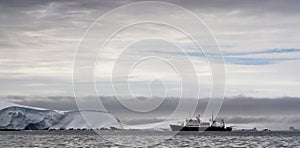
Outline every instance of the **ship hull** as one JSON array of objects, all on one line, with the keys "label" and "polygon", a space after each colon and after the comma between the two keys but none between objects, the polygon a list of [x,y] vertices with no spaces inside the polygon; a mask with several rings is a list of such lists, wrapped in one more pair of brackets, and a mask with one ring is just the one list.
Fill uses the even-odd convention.
[{"label": "ship hull", "polygon": [[232,128],[228,127],[227,128],[223,127],[190,127],[178,125],[170,125],[171,130],[174,131],[232,131]]}]

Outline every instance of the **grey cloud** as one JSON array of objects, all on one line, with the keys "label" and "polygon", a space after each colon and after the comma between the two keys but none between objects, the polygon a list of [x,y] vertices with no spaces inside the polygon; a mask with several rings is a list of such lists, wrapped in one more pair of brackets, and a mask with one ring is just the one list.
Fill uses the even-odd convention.
[{"label": "grey cloud", "polygon": [[7,7],[17,7],[25,9],[23,8],[29,8],[41,5],[44,5],[49,3],[52,1],[44,0],[30,0],[26,1],[18,0],[12,0],[8,1],[4,0],[1,0],[0,2],[2,6]]},{"label": "grey cloud", "polygon": [[234,11],[241,11],[236,13],[239,15],[250,15],[260,17],[258,16],[271,15],[280,15],[284,14],[297,15],[300,5],[299,4],[300,2],[296,0],[282,1],[278,0],[274,0],[258,1],[260,0],[246,1],[233,0],[225,1],[216,0],[208,1],[201,1],[194,0],[190,1],[180,1],[177,3],[187,7],[188,8],[192,8],[193,10],[197,10],[197,9],[202,12],[208,12],[212,13],[219,12],[223,12],[228,13]]},{"label": "grey cloud", "polygon": [[[272,114],[276,115],[277,114],[281,115],[291,113],[297,113],[299,110],[300,98],[296,97],[291,97],[269,98],[256,98],[239,96],[241,97],[237,97],[225,98],[219,115],[229,115],[239,113],[246,115]],[[17,103],[26,105],[26,103],[31,102],[31,104],[37,107],[43,107],[53,109],[65,109],[63,108],[58,108],[56,105],[60,103],[65,105],[65,107],[72,109],[76,109],[76,105],[74,105],[75,102],[75,98],[70,96],[50,96],[46,97],[34,96],[17,96],[9,95],[3,99],[10,101]],[[102,96],[99,98],[104,105],[109,109],[116,110],[121,110],[122,106],[116,97]],[[164,103],[163,103],[161,108],[164,112],[173,109],[178,104],[179,98],[173,97],[175,98],[166,98]],[[198,99],[198,103],[197,109],[200,112],[204,111],[203,107],[204,108],[209,100],[204,98],[199,100]],[[95,98],[92,96],[88,96],[86,97],[82,97],[82,99],[86,99],[88,103],[89,98]],[[40,105],[35,105],[36,100],[42,101]],[[192,98],[181,98],[187,100]],[[125,99],[133,99],[129,97]],[[145,96],[144,99],[138,99],[141,100],[145,100]],[[70,104],[67,102],[74,102]],[[157,97],[151,99],[157,99]],[[134,104],[134,98],[132,102]],[[48,102],[44,104],[42,102]]]},{"label": "grey cloud", "polygon": [[140,119],[136,119],[128,120],[125,122],[129,125],[133,125],[146,124],[155,123],[164,121],[164,119],[154,118],[142,118]]},{"label": "grey cloud", "polygon": [[[25,1],[9,0],[0,0],[0,69],[1,95],[14,94],[25,94],[30,96],[12,96],[4,97],[4,99],[17,103],[27,105],[54,109],[67,110],[76,109],[76,104],[73,97],[67,96],[59,96],[39,97],[30,95],[39,95],[48,92],[48,94],[63,95],[72,95],[71,73],[72,62],[75,49],[79,39],[84,32],[91,23],[100,16],[116,7],[136,1],[132,0],[124,1],[105,1],[93,0],[85,1],[73,0],[75,1],[63,0],[52,1],[44,0],[37,1],[29,0]],[[295,0],[283,1],[277,0],[257,1],[239,1],[235,0],[223,1],[214,1],[216,0],[202,1],[195,0],[187,1],[176,0],[168,2],[177,4],[191,10],[198,15],[205,18],[217,32],[221,44],[230,45],[227,49],[235,48],[244,49],[239,46],[244,46],[249,48],[253,45],[258,49],[266,49],[289,46],[289,48],[297,48],[299,36],[298,34],[300,1]],[[221,110],[220,116],[225,118],[231,123],[281,122],[281,119],[274,119],[275,116],[286,117],[289,119],[282,119],[285,123],[294,124],[298,124],[298,118],[300,98],[285,97],[281,98],[257,98],[238,97],[234,98],[226,98]],[[132,113],[129,109],[123,107],[114,97],[100,97],[109,111],[121,117],[121,119],[129,123],[143,123],[153,121],[158,121],[171,113],[178,102],[178,98],[168,98],[156,111],[146,114]],[[197,107],[197,112],[202,113],[207,103],[207,99],[201,99]],[[141,28],[146,33],[150,33],[156,28]],[[178,116],[185,118],[189,113],[185,112]],[[294,80],[286,77],[281,76],[283,80]],[[133,119],[125,118],[133,114]],[[222,32],[225,33],[222,41]],[[271,33],[275,28],[275,34]],[[296,42],[292,45],[290,42]]]},{"label": "grey cloud", "polygon": [[234,123],[240,124],[251,123],[255,123],[268,122],[266,123],[274,122],[278,122],[278,120],[277,120],[266,118],[248,117],[249,118],[245,117],[234,117],[232,118],[228,118],[226,119],[225,117],[225,120],[226,122],[236,124]]}]

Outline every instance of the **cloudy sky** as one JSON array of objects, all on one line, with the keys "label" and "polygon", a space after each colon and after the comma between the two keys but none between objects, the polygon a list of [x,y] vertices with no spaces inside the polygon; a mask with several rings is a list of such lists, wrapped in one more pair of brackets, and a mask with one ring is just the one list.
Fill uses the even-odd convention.
[{"label": "cloudy sky", "polygon": [[[252,97],[258,105],[263,98],[286,102],[291,105],[300,95],[300,71],[299,67],[300,63],[300,2],[296,0],[282,1],[278,0],[262,1],[191,1],[163,1],[181,6],[176,8],[171,5],[169,7],[164,4],[158,5],[145,5],[133,7],[129,10],[124,7],[120,10],[111,11],[118,7],[136,2],[131,0],[123,1],[94,0],[82,1],[73,0],[69,1],[32,1],[0,0],[0,96],[6,100],[25,104],[44,106],[39,102],[48,102],[57,98],[48,96],[66,96],[65,108],[70,109],[74,105],[72,80],[73,64],[80,68],[74,71],[80,73],[75,79],[76,86],[75,90],[78,95],[87,96],[97,95],[90,88],[92,81],[84,81],[86,77],[94,80],[96,85],[95,89],[99,96],[146,96],[198,98],[206,98],[210,96],[215,82],[212,76],[217,73],[223,75],[223,71],[211,71],[213,65],[225,65],[225,96],[232,99]],[[112,37],[100,54],[101,42],[97,40],[104,40],[105,35],[117,30],[118,25],[124,25],[137,22],[144,18],[153,18],[157,23],[143,23],[131,26],[122,30]],[[296,116],[294,108],[288,110],[288,105],[276,111],[272,110],[272,105],[268,106],[265,112],[273,112],[272,122],[276,114],[283,116],[281,110],[287,110],[286,114],[291,114],[291,119]],[[193,42],[185,33],[194,32],[199,32],[202,50],[196,46]],[[222,51],[224,57],[217,56],[220,60],[209,61],[207,57],[215,54],[209,52],[218,49]],[[86,32],[86,39],[100,44],[94,46],[86,43],[79,44]],[[197,24],[198,20],[187,14],[185,8],[202,20],[206,25]],[[156,20],[163,20],[171,18],[168,24],[159,24]],[[242,120],[246,122],[255,121],[262,116]],[[217,41],[212,40],[211,34],[207,34],[207,26]],[[94,68],[86,71],[83,67]],[[77,58],[73,58],[77,50]],[[182,26],[175,29],[172,26]],[[288,119],[283,121],[293,122]],[[233,116],[229,119],[233,122]],[[58,107],[53,104],[52,108]],[[105,14],[102,19],[98,19]]]}]

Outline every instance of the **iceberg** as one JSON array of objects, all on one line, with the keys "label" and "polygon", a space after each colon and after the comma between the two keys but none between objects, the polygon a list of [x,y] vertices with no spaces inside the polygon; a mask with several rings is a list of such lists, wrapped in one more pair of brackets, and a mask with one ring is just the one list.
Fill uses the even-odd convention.
[{"label": "iceberg", "polygon": [[10,107],[8,107],[1,110],[0,111],[0,129],[11,129],[20,130],[24,129],[29,130],[33,130],[46,129],[50,127],[58,122],[62,119],[64,115],[58,112],[57,112],[50,110],[38,110],[29,108],[14,106]]},{"label": "iceberg", "polygon": [[[36,108],[18,105],[1,101],[0,100],[1,105],[0,106],[0,130],[34,130],[57,129],[124,129],[120,121],[110,113],[101,111],[93,110],[85,110],[63,111],[52,110],[46,109]],[[89,121],[88,123],[85,121]]]}]

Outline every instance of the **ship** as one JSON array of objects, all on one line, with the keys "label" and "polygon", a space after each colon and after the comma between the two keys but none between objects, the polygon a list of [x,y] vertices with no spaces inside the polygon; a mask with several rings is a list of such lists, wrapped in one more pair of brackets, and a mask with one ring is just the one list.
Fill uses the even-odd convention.
[{"label": "ship", "polygon": [[201,121],[200,116],[199,114],[197,117],[196,115],[196,119],[190,118],[191,119],[186,119],[186,121],[184,124],[183,122],[180,124],[170,124],[170,127],[172,131],[232,131],[232,127],[225,127],[225,123],[223,119],[221,119],[221,123],[213,119],[213,115],[212,114],[212,118],[209,122],[205,122]]}]

